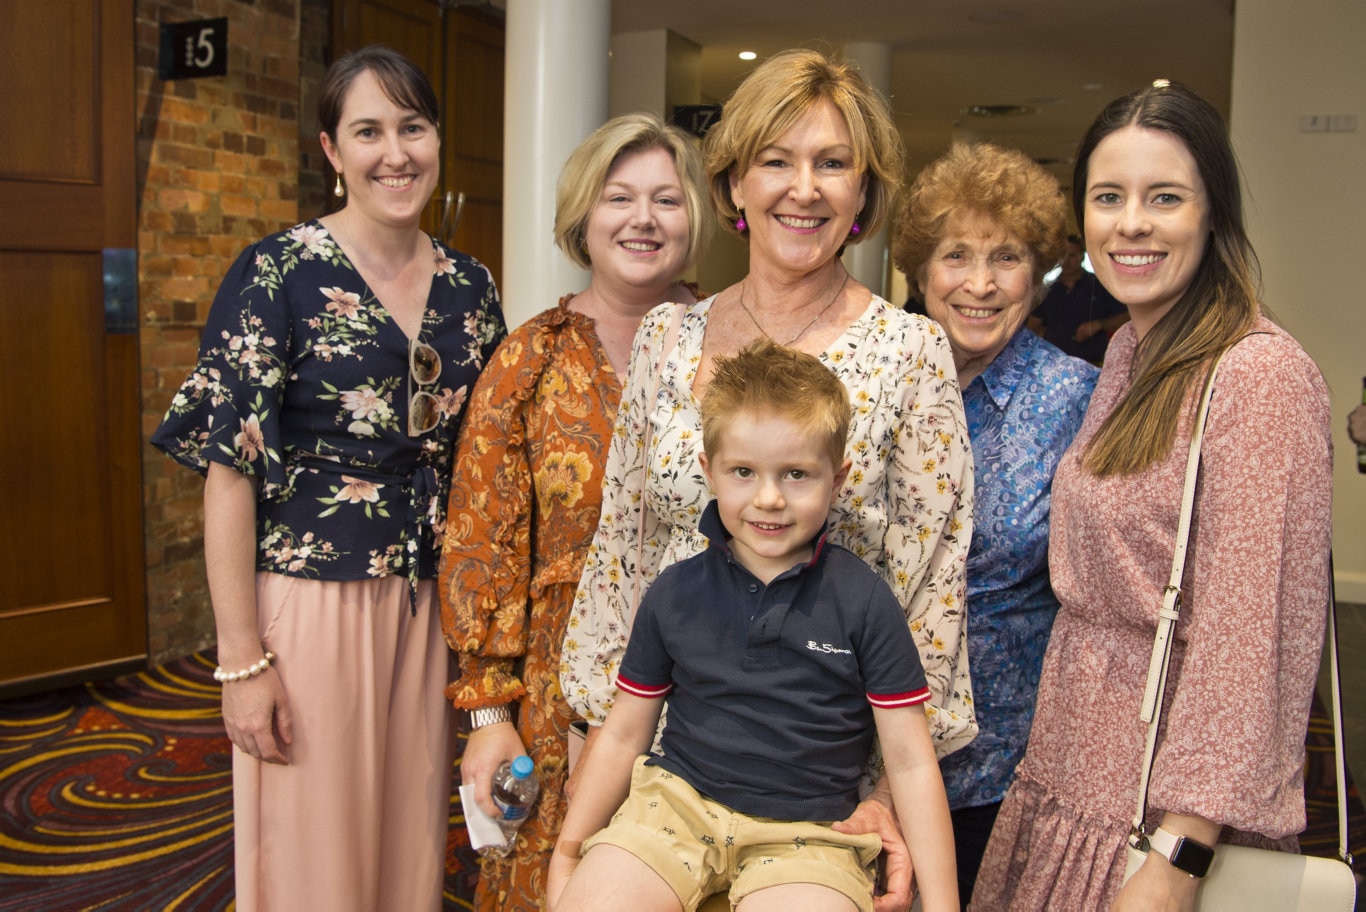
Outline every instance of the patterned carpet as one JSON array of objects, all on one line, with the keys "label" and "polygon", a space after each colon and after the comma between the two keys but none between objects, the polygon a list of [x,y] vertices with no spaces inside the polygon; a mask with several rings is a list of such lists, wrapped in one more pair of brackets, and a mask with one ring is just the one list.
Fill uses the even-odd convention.
[{"label": "patterned carpet", "polygon": [[[213,654],[195,654],[141,674],[0,703],[0,910],[7,912],[64,912],[68,910],[214,912],[233,908],[230,768],[229,747],[219,713],[219,685],[212,680]],[[458,799],[452,803],[445,894],[445,909],[470,909],[478,864],[466,841]]]},{"label": "patterned carpet", "polygon": [[[0,912],[150,911],[203,912],[233,909],[229,746],[218,711],[219,687],[212,679],[212,653],[192,655],[141,674],[0,703]],[[1308,737],[1307,796],[1309,827],[1300,839],[1306,853],[1332,856],[1336,850],[1336,811],[1333,787],[1331,729],[1317,702]],[[476,858],[467,845],[459,804],[453,790],[445,894],[445,910],[469,909],[477,876]],[[1351,791],[1353,847],[1366,847],[1366,815],[1354,785]]]}]

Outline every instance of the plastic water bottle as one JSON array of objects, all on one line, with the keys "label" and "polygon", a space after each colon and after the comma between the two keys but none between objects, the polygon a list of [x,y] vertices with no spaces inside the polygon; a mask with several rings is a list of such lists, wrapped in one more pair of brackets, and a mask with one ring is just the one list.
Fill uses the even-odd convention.
[{"label": "plastic water bottle", "polygon": [[485,854],[505,855],[511,852],[517,831],[535,803],[539,792],[539,782],[535,775],[534,763],[529,756],[523,755],[502,764],[494,776],[492,794],[494,802],[500,813],[498,822],[508,844],[503,847],[490,847],[493,851]]}]

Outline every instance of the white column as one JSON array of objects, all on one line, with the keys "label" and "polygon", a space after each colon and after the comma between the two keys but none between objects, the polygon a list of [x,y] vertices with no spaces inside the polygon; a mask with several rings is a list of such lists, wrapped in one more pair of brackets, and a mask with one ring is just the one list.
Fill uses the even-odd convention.
[{"label": "white column", "polygon": [[[846,267],[852,276],[877,294],[885,296],[891,293],[888,280],[888,228],[884,227],[875,235],[847,248],[843,258]],[[891,48],[887,44],[871,42],[850,42],[845,48],[845,58],[859,65],[864,76],[874,88],[886,95],[891,92]],[[902,301],[891,301],[898,306]]]},{"label": "white column", "polygon": [[508,0],[506,21],[503,242],[504,265],[501,292],[505,317],[510,328],[553,305],[562,294],[587,287],[588,274],[569,263],[553,243],[555,185],[562,165],[575,146],[607,119],[611,0]]}]

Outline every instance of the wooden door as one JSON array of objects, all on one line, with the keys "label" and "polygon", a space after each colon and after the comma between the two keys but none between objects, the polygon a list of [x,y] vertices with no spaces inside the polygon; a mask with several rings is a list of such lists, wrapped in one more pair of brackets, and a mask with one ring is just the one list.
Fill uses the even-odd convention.
[{"label": "wooden door", "polygon": [[428,76],[438,94],[441,109],[443,146],[443,173],[439,189],[424,217],[423,229],[439,235],[446,197],[466,196],[454,234],[440,239],[486,264],[498,282],[502,266],[502,190],[505,21],[493,15],[429,0],[337,0],[334,6],[333,57],[372,43],[383,43],[409,56]]},{"label": "wooden door", "polygon": [[46,0],[0,3],[0,123],[7,125],[0,153],[0,404],[0,474],[5,488],[0,509],[0,550],[8,565],[0,577],[0,692],[6,695],[142,666],[147,654],[137,337],[133,0]]},{"label": "wooden door", "polygon": [[466,196],[460,218],[452,237],[442,239],[486,264],[497,283],[501,281],[503,261],[502,236],[505,23],[474,12],[457,9],[446,16],[445,69],[442,86],[444,190]]}]

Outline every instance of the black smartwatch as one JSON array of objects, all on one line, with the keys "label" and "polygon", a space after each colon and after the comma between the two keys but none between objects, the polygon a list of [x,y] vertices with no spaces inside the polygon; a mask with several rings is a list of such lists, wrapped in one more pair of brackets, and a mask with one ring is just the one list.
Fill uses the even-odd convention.
[{"label": "black smartwatch", "polygon": [[1187,837],[1175,835],[1159,826],[1148,839],[1149,847],[1167,859],[1172,866],[1196,878],[1201,878],[1206,875],[1214,858],[1214,850],[1210,847]]}]

